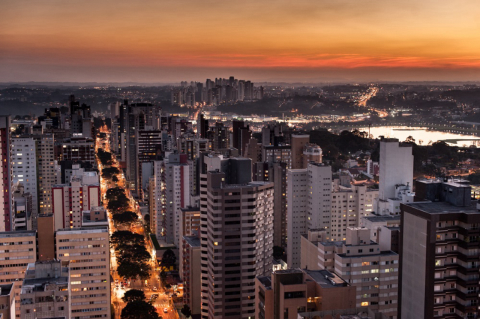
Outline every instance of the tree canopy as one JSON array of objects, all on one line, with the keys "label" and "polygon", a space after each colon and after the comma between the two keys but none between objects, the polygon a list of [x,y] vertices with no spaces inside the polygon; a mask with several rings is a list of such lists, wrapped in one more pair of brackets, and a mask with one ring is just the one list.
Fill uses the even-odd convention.
[{"label": "tree canopy", "polygon": [[137,276],[144,280],[148,279],[150,276],[150,269],[151,267],[147,264],[143,262],[132,262],[124,260],[125,261],[120,262],[120,263],[117,269],[117,272],[121,277],[129,279],[133,279],[137,278]]},{"label": "tree canopy", "polygon": [[145,241],[144,236],[128,231],[115,231],[111,236],[110,241],[113,246],[117,246],[121,244],[136,245],[144,245]]},{"label": "tree canopy", "polygon": [[127,224],[129,225],[138,220],[138,218],[137,214],[131,211],[125,211],[125,212],[113,214],[112,218],[115,223],[122,224]]},{"label": "tree canopy", "polygon": [[112,154],[109,152],[104,151],[101,147],[97,151],[97,156],[103,166],[107,166],[112,165]]},{"label": "tree canopy", "polygon": [[143,301],[146,300],[146,297],[144,292],[140,290],[135,289],[131,289],[131,290],[126,291],[122,299],[125,303],[127,303],[139,300],[139,301]]},{"label": "tree canopy", "polygon": [[121,262],[126,261],[134,263],[137,262],[144,262],[148,261],[151,257],[150,253],[147,250],[144,245],[140,245],[136,244],[135,245],[131,245],[119,244],[116,249],[118,253],[118,260]]},{"label": "tree canopy", "polygon": [[114,167],[104,167],[102,171],[102,177],[106,179],[112,179],[115,174],[119,174],[120,172],[118,168]]},{"label": "tree canopy", "polygon": [[171,249],[167,249],[163,254],[161,262],[161,266],[167,268],[171,268],[169,267],[175,266],[176,262],[176,258],[175,254]]},{"label": "tree canopy", "polygon": [[151,304],[143,300],[136,300],[134,301],[128,302],[126,306],[122,309],[121,316],[122,319],[159,319],[159,316],[154,306]]},{"label": "tree canopy", "polygon": [[181,308],[181,313],[187,318],[188,318],[192,315],[190,307],[186,304],[185,303],[182,309]]}]

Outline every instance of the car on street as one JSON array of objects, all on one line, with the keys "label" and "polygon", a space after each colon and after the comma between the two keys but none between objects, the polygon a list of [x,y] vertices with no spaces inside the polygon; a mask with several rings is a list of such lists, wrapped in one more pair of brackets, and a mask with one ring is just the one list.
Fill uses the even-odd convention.
[{"label": "car on street", "polygon": [[164,308],[164,313],[168,313],[168,308]]},{"label": "car on street", "polygon": [[153,287],[152,291],[153,289],[153,291],[157,291],[157,287]]}]

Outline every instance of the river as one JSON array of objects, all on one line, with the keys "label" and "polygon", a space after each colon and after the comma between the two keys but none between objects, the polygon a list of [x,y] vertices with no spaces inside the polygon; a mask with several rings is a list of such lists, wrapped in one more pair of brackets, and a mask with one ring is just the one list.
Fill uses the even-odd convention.
[{"label": "river", "polygon": [[[426,145],[431,142],[435,142],[441,140],[448,140],[446,141],[449,145],[464,146],[469,146],[475,144],[480,147],[480,137],[475,136],[429,130],[419,127],[415,128],[404,126],[383,126],[379,127],[370,127],[370,134],[375,138],[382,136],[390,138],[396,138],[402,141],[406,140],[408,136],[412,136],[417,144]],[[369,132],[369,127],[363,127],[358,129],[361,131]]]}]

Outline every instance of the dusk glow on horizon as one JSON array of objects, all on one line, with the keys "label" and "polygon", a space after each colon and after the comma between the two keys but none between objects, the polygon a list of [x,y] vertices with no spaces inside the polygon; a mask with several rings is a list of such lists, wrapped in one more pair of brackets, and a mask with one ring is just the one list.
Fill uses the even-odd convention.
[{"label": "dusk glow on horizon", "polygon": [[257,81],[339,81],[344,79],[361,81],[376,80],[409,80],[480,81],[480,6],[477,0],[439,1],[427,0],[381,1],[338,0],[258,1],[249,0],[232,2],[181,0],[145,1],[121,0],[80,0],[60,1],[4,0],[0,6],[0,74],[0,81],[53,81],[172,82],[182,80],[198,80],[210,77],[244,74]]}]

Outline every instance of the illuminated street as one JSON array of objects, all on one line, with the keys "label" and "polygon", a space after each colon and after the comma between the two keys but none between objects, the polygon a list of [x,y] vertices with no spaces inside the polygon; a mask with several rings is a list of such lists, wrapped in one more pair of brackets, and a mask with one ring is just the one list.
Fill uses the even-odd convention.
[{"label": "illuminated street", "polygon": [[[122,299],[124,293],[130,289],[136,289],[144,291],[147,301],[152,301],[160,316],[166,319],[178,318],[174,314],[170,299],[163,290],[160,284],[159,275],[157,268],[153,247],[149,239],[145,238],[146,247],[152,257],[150,261],[150,265],[152,269],[150,278],[145,283],[138,279],[130,281],[125,280],[118,275],[116,270],[118,265],[116,258],[116,252],[112,247],[110,250],[110,259],[111,275],[113,279],[112,286],[112,303],[115,308],[115,318],[120,318],[121,311],[125,305]],[[104,201],[106,193],[109,188],[117,187],[125,189],[127,197],[130,199],[128,210],[136,212],[140,220],[131,226],[130,231],[134,232],[138,234],[146,235],[140,211],[136,209],[137,205],[129,190],[125,188],[126,182],[124,175],[114,154],[112,154],[112,159],[113,163],[110,167],[117,167],[121,173],[117,175],[118,179],[116,183],[106,180],[100,173],[101,195]],[[106,138],[102,139],[97,136],[96,145],[96,152],[100,148],[107,152],[110,152],[110,133],[105,125],[99,131],[106,134]],[[109,227],[110,236],[117,230],[112,220],[112,213],[108,210]],[[97,158],[98,167],[101,173],[104,167]],[[102,204],[107,207],[107,201]],[[151,297],[156,294],[158,298]],[[167,308],[167,313],[163,312]]]}]

